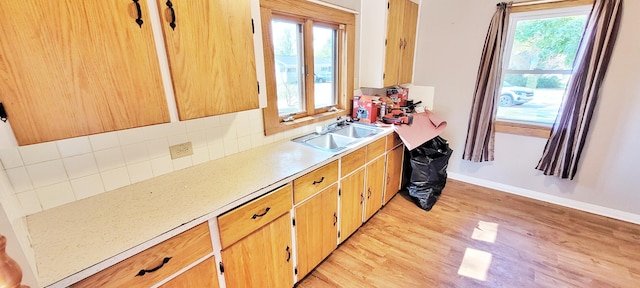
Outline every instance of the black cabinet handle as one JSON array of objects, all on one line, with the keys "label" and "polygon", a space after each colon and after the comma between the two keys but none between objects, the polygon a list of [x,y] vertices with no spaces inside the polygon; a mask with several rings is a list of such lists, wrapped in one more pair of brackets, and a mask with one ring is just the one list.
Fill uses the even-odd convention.
[{"label": "black cabinet handle", "polygon": [[167,0],[166,5],[169,9],[171,13],[172,19],[169,25],[173,29],[171,30],[175,30],[176,24],[175,25],[176,18],[175,9],[174,11],[173,5],[171,1],[172,0]]},{"label": "black cabinet handle", "polygon": [[156,267],[149,270],[142,269],[134,276],[142,276],[146,274],[147,273],[151,273],[156,271],[160,269],[167,263],[171,260],[171,257],[165,257],[160,265]]},{"label": "black cabinet handle", "polygon": [[333,214],[334,219],[333,226],[336,226],[337,222],[337,215],[335,211]]},{"label": "black cabinet handle", "polygon": [[315,179],[312,184],[314,185],[319,184],[323,182],[325,178],[323,175],[319,181],[315,181]]},{"label": "black cabinet handle", "polygon": [[286,248],[287,256],[287,257],[286,261],[289,262],[291,257],[290,247],[288,245]]},{"label": "black cabinet handle", "polygon": [[139,3],[139,0],[133,0],[133,1],[135,4],[137,12],[137,18],[135,21],[140,27],[140,29],[143,23],[144,23],[142,19],[142,14],[141,7]]},{"label": "black cabinet handle", "polygon": [[269,212],[270,208],[271,207],[267,207],[265,210],[265,212],[260,214],[254,214],[252,217],[252,219],[256,219],[257,217],[261,217],[265,215]]},{"label": "black cabinet handle", "polygon": [[4,122],[7,122],[8,118],[6,111],[1,101],[0,103],[0,120]]}]

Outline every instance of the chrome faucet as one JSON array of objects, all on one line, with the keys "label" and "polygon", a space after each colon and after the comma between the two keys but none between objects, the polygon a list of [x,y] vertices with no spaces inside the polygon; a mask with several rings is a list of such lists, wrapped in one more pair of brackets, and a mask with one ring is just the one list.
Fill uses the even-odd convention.
[{"label": "chrome faucet", "polygon": [[336,121],[326,124],[324,130],[325,131],[327,132],[342,126],[346,125],[347,122],[351,122],[352,121],[350,116],[346,115],[345,116],[341,116],[336,119]]}]

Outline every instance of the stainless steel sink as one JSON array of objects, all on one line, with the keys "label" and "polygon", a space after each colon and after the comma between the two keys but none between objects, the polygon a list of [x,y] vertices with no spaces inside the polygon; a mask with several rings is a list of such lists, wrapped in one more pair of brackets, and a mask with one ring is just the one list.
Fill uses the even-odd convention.
[{"label": "stainless steel sink", "polygon": [[323,134],[312,133],[299,138],[293,139],[294,142],[302,143],[315,148],[328,151],[335,152],[339,151],[345,148],[349,145],[357,141],[357,139],[340,135],[332,134],[331,133]]},{"label": "stainless steel sink", "polygon": [[349,125],[341,129],[336,130],[330,133],[346,136],[353,138],[361,138],[371,136],[377,134],[383,130],[373,127],[364,126],[360,125],[354,124],[353,125]]},{"label": "stainless steel sink", "polygon": [[322,133],[311,133],[298,138],[292,139],[292,141],[303,144],[318,149],[331,152],[337,152],[349,147],[347,146],[366,140],[362,138],[374,135],[383,131],[382,129],[355,124],[351,124],[346,126],[338,127]]}]

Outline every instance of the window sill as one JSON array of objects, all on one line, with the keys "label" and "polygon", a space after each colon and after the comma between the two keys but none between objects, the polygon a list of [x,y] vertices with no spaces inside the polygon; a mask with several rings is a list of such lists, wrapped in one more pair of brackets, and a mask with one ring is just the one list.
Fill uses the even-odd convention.
[{"label": "window sill", "polygon": [[271,129],[266,130],[265,133],[266,136],[289,130],[315,123],[327,120],[341,116],[351,114],[346,110],[340,110],[333,112],[326,112],[293,120],[288,122],[281,122],[275,127]]},{"label": "window sill", "polygon": [[551,127],[543,124],[536,124],[520,122],[496,121],[495,126],[495,132],[513,134],[527,136],[543,138],[549,138]]}]

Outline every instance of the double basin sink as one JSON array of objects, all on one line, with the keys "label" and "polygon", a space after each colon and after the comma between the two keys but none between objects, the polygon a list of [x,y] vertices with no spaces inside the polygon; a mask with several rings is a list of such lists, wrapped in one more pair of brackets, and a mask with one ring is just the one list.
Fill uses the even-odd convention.
[{"label": "double basin sink", "polygon": [[320,133],[312,133],[291,140],[298,143],[299,143],[321,150],[332,152],[337,152],[365,140],[366,137],[376,135],[384,130],[372,126],[368,126],[360,124],[349,123]]}]

